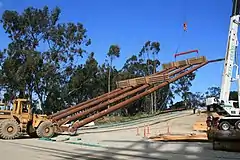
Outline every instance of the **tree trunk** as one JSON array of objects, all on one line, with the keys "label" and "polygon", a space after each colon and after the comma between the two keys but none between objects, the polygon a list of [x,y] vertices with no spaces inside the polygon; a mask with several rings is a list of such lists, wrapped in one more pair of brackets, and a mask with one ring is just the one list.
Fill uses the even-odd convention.
[{"label": "tree trunk", "polygon": [[157,106],[157,97],[156,90],[153,94],[153,95],[154,100],[153,98],[154,105],[154,111],[156,114]]},{"label": "tree trunk", "polygon": [[111,81],[111,67],[109,67],[108,80],[108,94],[111,90],[111,83],[110,85]]},{"label": "tree trunk", "polygon": [[[153,104],[154,112],[156,112],[157,104],[157,96],[156,92],[157,91],[153,92]],[[157,73],[156,72],[156,65],[155,54],[153,54],[153,59],[154,63],[153,70],[153,74]],[[154,86],[156,86],[155,84]]]},{"label": "tree trunk", "polygon": [[[108,93],[112,92],[111,91],[111,74],[112,62],[112,58],[110,61],[109,71],[108,76]],[[108,105],[108,109],[110,106],[111,105]]]},{"label": "tree trunk", "polygon": [[154,94],[152,93],[150,94],[151,98],[151,114],[155,113],[154,112]]}]

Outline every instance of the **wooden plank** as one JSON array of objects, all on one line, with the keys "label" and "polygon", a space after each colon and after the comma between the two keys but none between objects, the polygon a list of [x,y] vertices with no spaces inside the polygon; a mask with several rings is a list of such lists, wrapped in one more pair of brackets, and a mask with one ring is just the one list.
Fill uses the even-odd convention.
[{"label": "wooden plank", "polygon": [[131,86],[137,86],[138,85],[136,81],[136,79],[131,79],[127,80],[129,81],[128,85]]},{"label": "wooden plank", "polygon": [[207,61],[206,58],[207,57],[202,56],[198,58],[191,58],[187,60],[188,62],[188,64],[192,65],[202,63]]},{"label": "wooden plank", "polygon": [[193,126],[193,130],[196,131],[207,131],[207,127],[208,129],[206,122],[196,122]]},{"label": "wooden plank", "polygon": [[175,134],[177,135],[172,134],[174,135],[170,134],[162,135],[155,137],[150,137],[149,139],[156,141],[184,141],[199,140],[199,141],[206,140],[206,141],[208,140],[207,135],[206,133],[200,133],[202,134],[198,133],[200,134]]},{"label": "wooden plank", "polygon": [[169,76],[166,74],[162,75],[164,74],[161,74],[157,75],[149,76],[145,77],[141,77],[125,80],[116,82],[118,88],[128,87],[129,86],[134,86],[132,87],[145,84],[153,84],[162,82],[169,79]]},{"label": "wooden plank", "polygon": [[207,126],[206,119],[207,121],[207,114],[205,113],[201,113],[198,117],[197,121],[192,125],[194,126],[192,126],[194,131],[205,131],[206,132],[208,127]]},{"label": "wooden plank", "polygon": [[162,64],[163,69],[168,69],[176,66],[175,62],[169,62],[171,63]]},{"label": "wooden plank", "polygon": [[176,62],[177,66],[176,64],[177,67],[182,67],[188,65],[188,61],[186,60],[180,60],[182,61],[178,61]]},{"label": "wooden plank", "polygon": [[208,61],[207,60],[205,56],[201,56],[199,57],[195,57],[184,60],[180,60],[180,61],[173,62],[162,64],[163,69],[167,69],[173,67],[181,67],[185,66],[189,64],[191,65],[195,65],[201,63]]},{"label": "wooden plank", "polygon": [[123,88],[129,85],[128,80],[125,80],[117,82],[117,87],[119,88]]},{"label": "wooden plank", "polygon": [[[165,81],[169,79],[169,78],[168,74],[158,74],[160,75],[155,75],[143,77],[139,77],[126,80],[124,80],[116,82],[118,88],[122,88],[130,86],[134,86],[132,87],[138,86],[144,84],[151,84],[160,83]],[[175,67],[182,67],[190,64],[192,65],[202,63],[207,61],[206,58],[207,57],[201,56],[196,58],[196,57],[185,60],[178,61],[176,62],[172,62],[165,64],[163,64],[163,68],[165,69]]]},{"label": "wooden plank", "polygon": [[168,75],[157,75],[153,76],[149,76],[149,82],[147,83],[151,84],[154,84],[155,83],[164,81],[169,79]]}]

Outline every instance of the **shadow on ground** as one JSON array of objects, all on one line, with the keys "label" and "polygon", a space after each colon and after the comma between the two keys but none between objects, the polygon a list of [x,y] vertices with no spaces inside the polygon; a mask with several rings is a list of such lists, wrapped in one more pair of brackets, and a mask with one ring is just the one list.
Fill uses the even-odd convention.
[{"label": "shadow on ground", "polygon": [[[199,160],[215,160],[213,159],[235,160],[239,159],[240,153],[236,153],[220,151],[213,151],[211,144],[207,143],[189,142],[152,142],[141,140],[143,141],[126,141],[120,140],[118,141],[108,141],[108,143],[116,143],[116,147],[88,147],[80,146],[70,151],[59,149],[47,147],[41,147],[33,145],[23,145],[21,146],[35,151],[45,156],[48,155],[53,158],[59,160],[76,160],[80,159],[91,160],[96,159],[94,160],[107,159],[111,160],[126,159],[137,159],[143,160],[141,159],[154,160],[192,160],[190,159]],[[47,157],[43,159],[48,159]]]}]

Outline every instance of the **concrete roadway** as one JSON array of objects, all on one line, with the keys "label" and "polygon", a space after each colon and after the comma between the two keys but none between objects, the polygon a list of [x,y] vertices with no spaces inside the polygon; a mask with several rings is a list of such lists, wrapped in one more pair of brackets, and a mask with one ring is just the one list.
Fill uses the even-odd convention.
[{"label": "concrete roadway", "polygon": [[23,140],[7,141],[0,141],[0,153],[1,159],[6,160],[68,160],[76,160],[81,159],[85,160],[96,159],[135,159],[140,160],[144,159],[149,160],[191,160],[191,159],[198,160],[236,160],[240,158],[240,153],[233,153],[218,151],[213,151],[210,144],[203,143],[169,142],[168,143],[158,142],[153,143],[142,140],[140,141],[116,141],[119,143],[125,144],[112,147],[108,147],[104,148],[100,147],[88,147],[79,145],[62,143],[58,142],[52,142],[29,139],[21,139]]},{"label": "concrete roadway", "polygon": [[[82,133],[79,135],[82,140],[78,142],[95,144],[95,146],[90,146],[75,144],[70,144],[62,142],[53,142],[27,138],[23,139],[11,140],[13,141],[0,140],[0,160],[58,160],[103,159],[135,159],[140,160],[144,159],[149,160],[201,160],[235,160],[240,159],[240,153],[217,151],[212,150],[212,145],[208,143],[192,142],[155,142],[147,141],[143,136],[143,131],[140,127],[140,135],[136,136],[136,128],[126,128],[126,130],[118,130],[106,132],[94,133]],[[181,117],[167,122],[161,122],[151,126],[150,136],[156,135],[160,133],[165,133],[167,130],[167,126],[170,126],[170,133],[186,133],[192,131],[192,125],[199,117],[196,115],[189,115],[187,116],[179,116]],[[178,114],[186,115],[186,111]],[[159,120],[167,118],[163,116],[159,118]]]}]

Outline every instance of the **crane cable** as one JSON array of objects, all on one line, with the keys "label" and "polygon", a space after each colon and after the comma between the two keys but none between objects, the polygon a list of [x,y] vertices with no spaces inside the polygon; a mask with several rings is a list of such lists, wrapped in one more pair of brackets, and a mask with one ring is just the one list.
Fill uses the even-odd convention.
[{"label": "crane cable", "polygon": [[183,28],[179,41],[178,39],[178,44],[176,50],[175,54],[176,53],[178,53],[181,46],[182,39],[184,38],[185,32],[187,32],[187,22],[186,7],[186,0],[184,0],[183,8],[184,6],[183,11],[184,11],[183,16],[183,22],[184,20],[183,24]]}]

